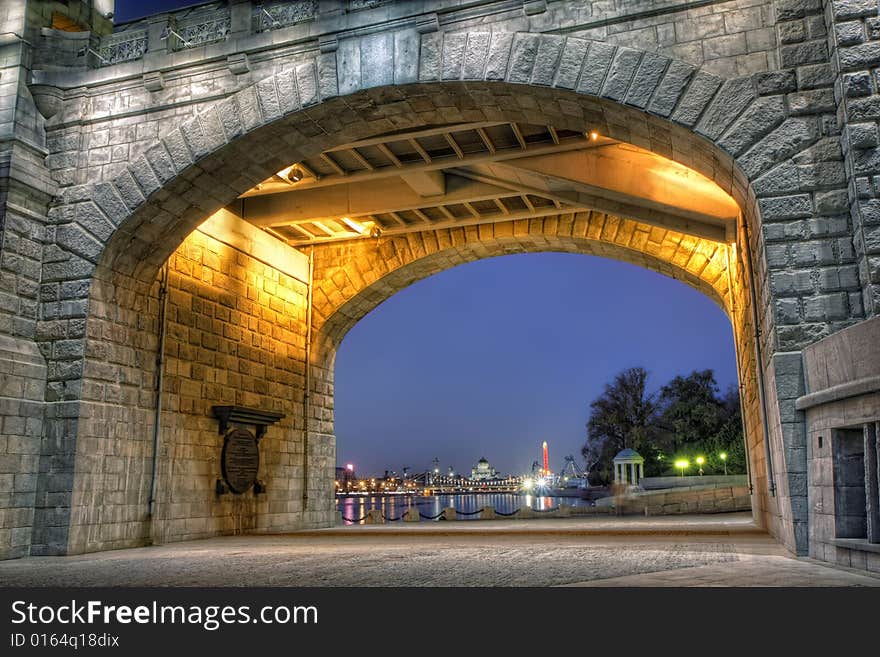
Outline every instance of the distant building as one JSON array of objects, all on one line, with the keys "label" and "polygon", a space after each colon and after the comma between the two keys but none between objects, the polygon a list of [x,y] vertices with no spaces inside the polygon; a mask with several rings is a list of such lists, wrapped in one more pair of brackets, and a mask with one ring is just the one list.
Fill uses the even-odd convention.
[{"label": "distant building", "polygon": [[471,479],[475,481],[480,481],[491,480],[497,478],[497,473],[496,469],[492,468],[487,460],[483,457],[478,462],[471,472]]},{"label": "distant building", "polygon": [[347,464],[344,466],[337,466],[335,470],[335,478],[337,485],[337,489],[345,490],[348,485],[353,485],[358,481],[352,464]]},{"label": "distant building", "polygon": [[614,475],[614,481],[618,484],[637,486],[644,476],[644,458],[632,449],[626,448],[618,453],[613,459]]}]

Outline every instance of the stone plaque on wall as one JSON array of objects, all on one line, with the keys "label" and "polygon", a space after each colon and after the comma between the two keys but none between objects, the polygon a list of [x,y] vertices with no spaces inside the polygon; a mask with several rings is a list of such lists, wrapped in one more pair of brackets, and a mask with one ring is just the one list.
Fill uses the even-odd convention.
[{"label": "stone plaque on wall", "polygon": [[239,494],[247,492],[254,484],[257,478],[260,460],[258,444],[254,435],[249,430],[239,428],[230,430],[225,437],[221,460],[221,464],[223,477],[231,492]]},{"label": "stone plaque on wall", "polygon": [[[268,426],[283,418],[284,414],[237,406],[212,406],[212,412],[219,422],[219,434],[224,437],[221,459],[222,480],[216,480],[216,494],[221,495],[228,492],[242,495],[253,488],[255,494],[263,494],[266,489],[265,484],[257,479],[260,462],[259,443],[266,433]],[[232,426],[232,423],[253,425],[253,432],[245,428]]]}]

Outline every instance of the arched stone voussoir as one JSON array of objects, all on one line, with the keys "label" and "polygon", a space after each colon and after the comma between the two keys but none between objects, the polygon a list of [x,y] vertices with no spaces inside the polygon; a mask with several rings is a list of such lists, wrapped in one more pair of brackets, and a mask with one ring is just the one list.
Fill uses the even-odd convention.
[{"label": "arched stone voussoir", "polygon": [[[732,156],[739,156],[749,172],[763,172],[774,155],[751,147],[773,130],[781,131],[778,140],[793,148],[804,143],[804,119],[786,128],[781,102],[757,99],[750,77],[725,80],[659,54],[576,37],[485,31],[417,33],[406,31],[343,40],[336,52],[323,54],[266,77],[215,102],[160,137],[112,180],[99,182],[78,198],[93,199],[111,225],[134,235],[142,223],[160,218],[169,221],[169,233],[181,238],[198,223],[192,220],[178,231],[182,216],[208,215],[283,166],[294,147],[279,147],[273,131],[286,116],[302,115],[302,125],[319,122],[315,135],[331,144],[336,130],[372,118],[374,129],[392,129],[401,124],[387,108],[396,102],[403,109],[421,108],[415,97],[427,97],[424,115],[434,122],[441,116],[453,121],[504,114],[514,120],[541,122],[567,116],[574,123],[594,125],[606,135],[656,152],[709,176],[744,206],[747,200],[743,184],[735,184],[737,169]],[[233,180],[214,175],[231,147],[243,155],[240,174]],[[333,98],[341,102],[336,122],[313,113]],[[443,93],[470,96],[462,103],[472,109],[454,109],[455,101],[437,96],[439,83]],[[527,85],[534,93],[504,97],[512,85]],[[111,242],[84,225],[81,230],[106,246]],[[87,254],[78,254],[97,263],[91,244]],[[467,85],[450,92],[452,82],[463,82]],[[376,93],[382,89],[401,91],[395,95]],[[246,137],[250,148],[240,148]]]},{"label": "arched stone voussoir", "polygon": [[[559,88],[633,107],[694,131],[715,143],[758,97],[755,82],[751,76],[726,79],[657,53],[582,38],[528,33],[484,32],[437,32],[421,36],[418,80],[422,82],[449,81],[505,81],[509,83]],[[387,64],[393,67],[396,63],[389,58]]]},{"label": "arched stone voussoir", "polygon": [[[75,207],[73,224],[60,227],[62,237],[57,246],[97,264],[116,233],[95,229],[98,224],[106,223],[115,227],[124,243],[127,235],[137,233],[142,222],[153,220],[164,211],[164,218],[172,223],[194,208],[204,217],[231,201],[243,191],[271,174],[279,161],[268,158],[261,167],[253,159],[244,163],[247,168],[232,187],[206,173],[217,168],[215,163],[223,160],[222,154],[238,139],[268,126],[288,115],[319,103],[316,67],[314,60],[270,76],[236,92],[227,98],[213,103],[161,136],[112,179],[97,182],[79,189],[71,200]],[[188,224],[179,236],[181,241],[196,224]],[[88,241],[93,238],[102,247],[98,249]],[[95,217],[94,207],[100,208],[101,218]],[[168,185],[174,185],[176,194],[169,194]],[[116,253],[109,255],[111,260],[118,260]]]}]

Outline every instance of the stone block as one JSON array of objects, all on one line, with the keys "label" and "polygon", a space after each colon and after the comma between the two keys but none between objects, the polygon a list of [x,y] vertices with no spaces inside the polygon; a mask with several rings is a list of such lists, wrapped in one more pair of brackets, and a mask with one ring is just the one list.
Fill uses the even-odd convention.
[{"label": "stone block", "polygon": [[564,45],[565,45],[565,38],[553,35],[547,35],[541,37],[538,50],[536,57],[531,79],[531,83],[539,85],[549,86],[553,84]]},{"label": "stone block", "polygon": [[692,66],[674,59],[667,70],[648,107],[648,110],[661,116],[669,116],[692,77],[696,69]]},{"label": "stone block", "polygon": [[722,80],[716,76],[700,71],[696,75],[688,87],[675,112],[672,117],[673,120],[687,126],[694,126],[703,112],[722,84]]},{"label": "stone block", "polygon": [[877,3],[872,0],[835,0],[832,6],[832,14],[835,21],[841,21],[877,15]]},{"label": "stone block", "polygon": [[804,91],[787,95],[787,97],[791,116],[826,113],[836,111],[836,103],[831,89],[815,89],[817,90]]},{"label": "stone block", "polygon": [[[307,107],[315,104],[320,101],[318,90],[316,74],[316,68],[314,62],[306,62],[296,66],[295,69],[299,98],[302,107]],[[243,108],[243,114],[245,113]]]},{"label": "stone block", "polygon": [[464,59],[462,75],[463,79],[470,80],[482,80],[484,75],[484,71],[489,50],[491,34],[487,32],[481,33],[468,33],[467,44]]},{"label": "stone block", "polygon": [[540,40],[539,35],[525,34],[516,34],[513,42],[513,46],[507,78],[510,82],[519,83],[525,83],[530,80],[538,51]]},{"label": "stone block", "polygon": [[578,38],[570,37],[566,39],[556,77],[555,86],[567,89],[574,89],[577,83],[581,69],[590,42]]},{"label": "stone block", "polygon": [[738,158],[738,162],[748,176],[755,177],[772,166],[793,155],[815,141],[818,136],[818,123],[812,117],[794,117],[786,120],[766,136],[751,149]]},{"label": "stone block", "polygon": [[[144,155],[158,181],[163,184],[174,178],[177,173],[173,162],[163,143],[160,143],[147,150]],[[116,195],[111,192],[111,197],[110,202],[120,202],[115,197]],[[109,211],[105,209],[108,216],[112,216]]]},{"label": "stone block", "polygon": [[175,129],[166,134],[162,140],[169,154],[177,172],[181,172],[192,164],[192,159],[182,133],[179,129]]},{"label": "stone block", "polygon": [[138,185],[144,197],[147,198],[161,187],[161,184],[145,156],[141,155],[131,161],[128,168],[134,179]]},{"label": "stone block", "polygon": [[770,221],[810,216],[813,211],[812,200],[809,194],[799,194],[795,195],[772,198],[760,199],[759,204],[762,216],[765,221]]},{"label": "stone block", "polygon": [[622,101],[625,97],[630,83],[641,58],[641,54],[639,51],[621,47],[616,52],[609,69],[603,86],[601,95],[616,101]]},{"label": "stone block", "polygon": [[418,56],[420,44],[418,33],[414,30],[402,30],[394,32],[394,80],[396,84],[407,84],[418,81]]},{"label": "stone block", "polygon": [[880,63],[880,44],[873,42],[869,42],[850,46],[837,48],[838,58],[842,72],[873,67]]},{"label": "stone block", "polygon": [[874,85],[870,73],[866,71],[859,71],[857,72],[844,74],[843,79],[843,89],[846,97],[852,98],[871,95],[874,91]]},{"label": "stone block", "polygon": [[867,122],[863,123],[855,123],[847,126],[847,133],[850,146],[857,149],[865,149],[877,147],[880,142],[878,138],[877,124],[873,122]]},{"label": "stone block", "polygon": [[719,145],[735,156],[740,154],[756,143],[784,120],[786,116],[784,101],[782,96],[770,96],[759,98],[750,104],[733,125],[719,141]]},{"label": "stone block", "polygon": [[763,73],[759,73],[754,76],[757,91],[759,95],[772,95],[790,92],[796,90],[798,86],[796,72],[793,70],[784,70],[782,71],[774,71]]},{"label": "stone block", "polygon": [[626,97],[626,103],[643,109],[647,107],[652,95],[662,79],[670,60],[665,57],[651,53],[645,53],[636,72]]},{"label": "stone block", "polygon": [[725,82],[698,124],[697,131],[715,141],[724,131],[750,103],[755,97],[754,87],[750,78],[741,78]]},{"label": "stone block", "polygon": [[801,43],[780,46],[779,52],[781,65],[785,68],[794,68],[800,66],[821,63],[828,61],[827,47],[824,41],[818,39]]},{"label": "stone block", "polygon": [[[419,81],[425,81],[440,80],[440,68],[442,52],[442,43],[443,37],[442,33],[428,33],[422,35],[419,62]],[[513,34],[507,34],[512,42]],[[505,68],[504,72],[506,72],[506,58],[505,61]],[[496,79],[503,79],[503,72],[501,78]]]},{"label": "stone block", "polygon": [[508,32],[493,32],[491,38],[489,53],[486,65],[485,76],[486,80],[501,80],[505,79],[514,35]]},{"label": "stone block", "polygon": [[[86,230],[101,241],[107,241],[114,232],[115,227],[99,209],[95,203],[90,202],[77,204],[76,209],[76,223]],[[59,232],[56,231],[56,238]],[[58,229],[65,228],[63,226]]]},{"label": "stone block", "polygon": [[606,74],[612,62],[615,50],[615,46],[601,42],[592,42],[586,57],[577,87],[577,91],[585,94],[598,95],[604,82]]},{"label": "stone block", "polygon": [[834,26],[836,38],[839,46],[847,46],[863,42],[865,39],[864,22],[860,21],[846,21],[837,23]]},{"label": "stone block", "polygon": [[[363,38],[361,42],[361,51],[360,60],[362,87],[368,88],[393,84],[394,64],[393,60],[394,54],[394,43],[392,34],[386,32]],[[444,43],[444,59],[447,54],[447,49],[451,47],[454,40],[450,40],[451,35],[446,39],[450,44]],[[462,35],[458,40],[462,43],[460,50],[463,49],[463,41],[466,35]]]},{"label": "stone block", "polygon": [[[264,121],[269,121],[274,120],[280,117],[282,113],[275,86],[275,77],[273,76],[256,82],[256,92],[262,115]],[[219,141],[216,136],[212,137],[209,132],[208,127],[203,123],[204,138],[209,152],[211,149],[211,142]],[[217,120],[217,128],[221,124]],[[185,128],[184,135],[188,137]]]},{"label": "stone block", "polygon": [[56,233],[56,241],[58,245],[92,262],[97,262],[100,255],[103,249],[103,244],[92,236],[85,232],[83,228],[75,224],[70,224],[59,227]]},{"label": "stone block", "polygon": [[745,33],[736,33],[702,40],[703,56],[706,61],[728,57],[733,57],[746,54],[749,50],[746,35]]}]

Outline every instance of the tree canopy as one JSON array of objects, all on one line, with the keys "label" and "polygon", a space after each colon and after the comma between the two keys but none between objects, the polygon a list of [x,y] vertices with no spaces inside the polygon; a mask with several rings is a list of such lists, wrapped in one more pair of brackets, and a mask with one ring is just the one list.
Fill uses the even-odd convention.
[{"label": "tree canopy", "polygon": [[591,402],[586,441],[581,452],[587,460],[593,484],[606,483],[613,479],[612,458],[624,448],[633,448],[645,458],[645,476],[675,475],[674,460],[684,458],[693,463],[697,456],[705,457],[704,474],[722,474],[726,463],[719,456],[725,453],[728,474],[745,472],[745,457],[738,391],[734,386],[721,395],[713,370],[695,371],[685,376],[676,377],[654,392],[650,392],[647,385],[649,374],[643,367],[635,367],[619,372],[611,383],[606,384],[602,394]]}]

